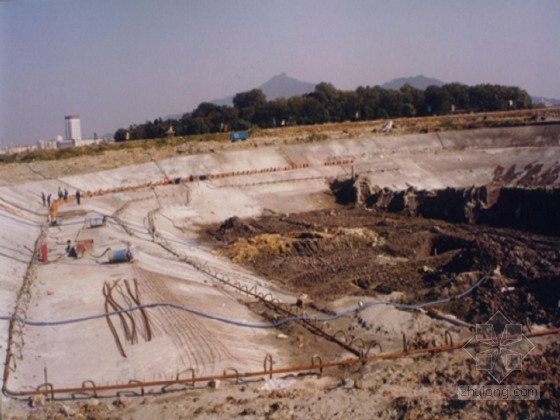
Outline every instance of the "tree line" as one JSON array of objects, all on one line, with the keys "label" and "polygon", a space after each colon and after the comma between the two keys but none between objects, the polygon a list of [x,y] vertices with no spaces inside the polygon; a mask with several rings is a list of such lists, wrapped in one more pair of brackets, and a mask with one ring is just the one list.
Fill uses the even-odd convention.
[{"label": "tree line", "polygon": [[441,86],[430,86],[423,90],[417,89],[407,84],[398,90],[384,89],[378,86],[359,87],[353,91],[338,90],[331,83],[321,82],[308,94],[286,98],[282,97],[269,101],[261,90],[256,89],[236,94],[233,99],[233,106],[220,106],[207,102],[200,103],[194,111],[185,114],[179,119],[157,119],[117,130],[114,136],[115,141],[161,138],[166,136],[170,126],[177,136],[244,130],[254,127],[267,128],[289,125],[304,125],[334,122],[353,121],[450,114],[460,112],[486,112],[513,109],[523,109],[532,107],[531,98],[527,92],[517,87],[487,84],[469,86],[458,83],[452,83]]}]

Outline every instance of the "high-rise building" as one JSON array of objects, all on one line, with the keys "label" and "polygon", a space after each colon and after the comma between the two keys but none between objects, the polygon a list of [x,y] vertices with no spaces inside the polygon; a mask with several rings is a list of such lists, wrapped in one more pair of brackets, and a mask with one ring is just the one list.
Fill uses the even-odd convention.
[{"label": "high-rise building", "polygon": [[65,140],[82,140],[80,121],[80,117],[76,115],[69,116],[65,116]]}]

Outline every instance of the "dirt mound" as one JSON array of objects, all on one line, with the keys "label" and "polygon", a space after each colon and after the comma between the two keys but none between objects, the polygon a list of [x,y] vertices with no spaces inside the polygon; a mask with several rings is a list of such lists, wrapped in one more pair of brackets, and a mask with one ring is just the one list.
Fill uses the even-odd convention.
[{"label": "dirt mound", "polygon": [[253,261],[257,258],[267,254],[267,256],[289,252],[293,241],[289,238],[284,237],[278,234],[261,234],[253,237],[248,240],[244,238],[238,239],[218,252],[227,256],[235,262],[239,263],[247,261]]},{"label": "dirt mound", "polygon": [[[473,304],[461,314],[465,319],[474,320],[499,310],[516,318],[528,319],[540,323],[547,323],[551,321],[551,317],[558,320],[560,316],[557,299],[560,294],[560,253],[552,249],[559,241],[536,240],[532,238],[525,238],[511,233],[507,235],[499,235],[499,232],[483,232],[478,235],[474,241],[464,248],[440,270],[448,275],[461,273],[466,271],[487,272],[497,266],[487,286],[473,293],[467,300],[473,300]],[[477,308],[474,304],[474,300],[483,300],[488,308]]]},{"label": "dirt mound", "polygon": [[351,246],[355,242],[377,243],[378,235],[369,229],[365,228],[359,228],[349,229],[339,228],[330,232],[326,229],[322,232],[307,231],[301,232],[287,232],[283,234],[260,234],[247,238],[243,237],[230,243],[218,252],[227,256],[235,262],[254,261],[267,258],[273,255],[314,256],[340,247]]},{"label": "dirt mound", "polygon": [[[230,238],[231,230],[224,230],[219,226],[209,227],[208,235],[225,255],[292,291],[307,294],[314,300],[333,300],[346,295],[374,296],[380,293],[403,292],[403,301],[413,303],[439,299],[456,295],[471,287],[483,274],[488,273],[488,279],[470,295],[440,308],[470,322],[486,322],[498,309],[511,319],[543,323],[560,323],[560,313],[556,299],[560,294],[560,238],[553,236],[541,236],[527,232],[478,225],[458,224],[357,207],[328,211],[320,211],[288,216],[268,216],[236,222],[238,226],[251,226],[251,230],[240,229],[242,235],[228,245],[224,245],[224,237]],[[294,230],[294,227],[313,226],[313,229]]]},{"label": "dirt mound", "polygon": [[239,237],[244,237],[252,234],[256,231],[251,225],[243,222],[239,217],[235,216],[226,220],[220,225],[217,233],[222,241],[229,241]]}]

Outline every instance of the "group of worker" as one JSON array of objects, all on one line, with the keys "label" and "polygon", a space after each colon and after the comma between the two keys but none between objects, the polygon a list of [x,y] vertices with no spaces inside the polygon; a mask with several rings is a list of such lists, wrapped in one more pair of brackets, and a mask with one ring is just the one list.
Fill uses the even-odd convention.
[{"label": "group of worker", "polygon": [[[64,188],[64,190],[59,186],[57,194],[58,195],[58,199],[61,200],[68,201],[68,199],[69,193],[67,188]],[[48,206],[50,209],[52,198],[52,194],[45,195],[45,193],[41,191],[41,197],[43,206]],[[81,194],[79,190],[76,190],[75,196],[77,204],[80,205],[81,199]]]}]

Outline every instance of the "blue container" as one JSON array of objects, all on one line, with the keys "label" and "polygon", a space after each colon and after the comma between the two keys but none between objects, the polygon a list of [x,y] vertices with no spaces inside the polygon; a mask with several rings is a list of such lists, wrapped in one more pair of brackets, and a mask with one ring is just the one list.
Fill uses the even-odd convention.
[{"label": "blue container", "polygon": [[249,133],[248,131],[245,131],[241,132],[232,132],[230,135],[230,139],[233,143],[234,142],[238,140],[244,140],[248,139],[249,135]]},{"label": "blue container", "polygon": [[123,249],[121,250],[111,251],[109,254],[108,259],[109,257],[109,263],[114,263],[129,262],[131,259],[131,255],[129,250],[127,249]]}]

